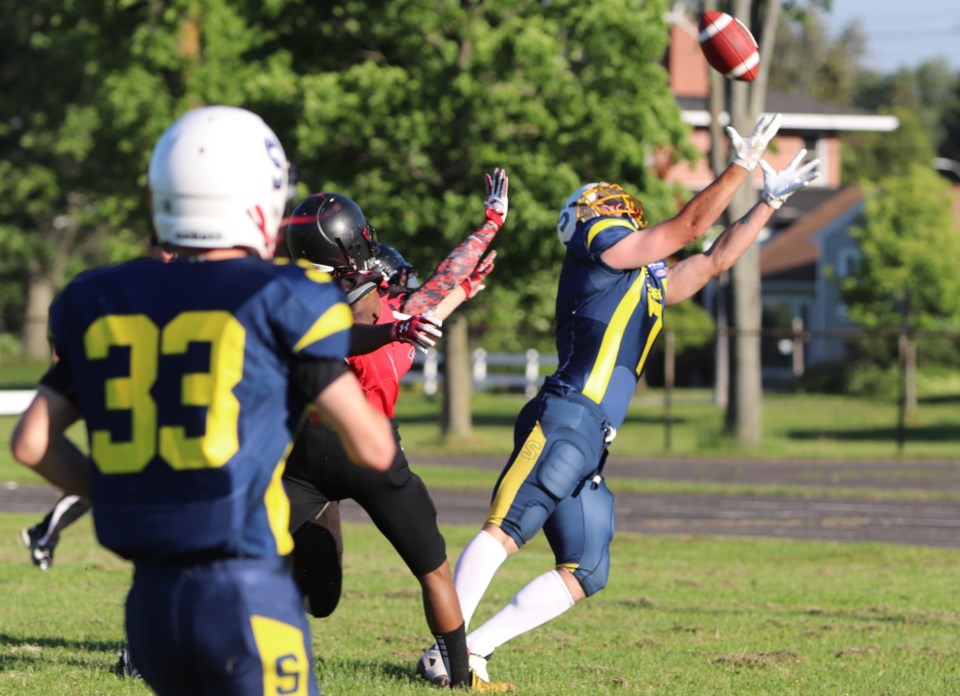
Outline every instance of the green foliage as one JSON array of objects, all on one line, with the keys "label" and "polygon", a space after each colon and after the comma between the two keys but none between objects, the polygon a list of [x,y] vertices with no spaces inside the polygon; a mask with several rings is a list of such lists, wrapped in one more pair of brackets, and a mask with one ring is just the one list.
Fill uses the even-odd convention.
[{"label": "green foliage", "polygon": [[960,258],[960,243],[952,213],[952,198],[949,186],[928,166],[916,165],[900,176],[890,176],[883,179],[875,190],[868,193],[865,211],[866,223],[854,227],[851,232],[861,251],[862,261],[858,272],[842,281],[843,298],[852,319],[866,328],[887,328],[903,326],[911,330],[940,328],[956,321],[960,312],[960,276],[956,272],[956,259]]},{"label": "green foliage", "polygon": [[[495,245],[500,250],[491,289],[475,301],[481,310],[503,312],[514,336],[494,336],[494,348],[519,348],[515,335],[542,335],[544,315],[551,316],[556,271],[563,253],[554,232],[559,204],[585,180],[618,180],[642,195],[653,220],[675,213],[674,191],[647,171],[647,162],[655,149],[666,148],[682,159],[693,155],[660,59],[667,42],[663,2],[633,3],[621,0],[597,6],[575,2],[470,4],[410,0],[390,3],[325,3],[303,8],[295,23],[276,27],[302,78],[295,112],[299,114],[290,147],[302,177],[314,190],[339,189],[356,198],[387,241],[396,244],[425,274],[482,218],[482,173],[502,165],[512,178],[509,220]],[[472,334],[497,328],[474,320]]]},{"label": "green foliage", "polygon": [[934,156],[934,148],[930,133],[923,125],[913,109],[904,107],[895,109],[892,114],[900,120],[899,128],[891,133],[849,133],[843,137],[842,164],[842,180],[849,183],[864,182],[877,182],[887,177],[907,175],[910,169],[916,166],[924,166],[929,168]]},{"label": "green foliage", "polygon": [[785,3],[777,28],[776,43],[776,59],[770,66],[770,87],[787,93],[805,95],[822,101],[840,105],[850,105],[859,66],[866,54],[866,38],[860,25],[851,23],[834,37],[828,20],[823,13],[812,7]]},{"label": "green foliage", "polygon": [[947,110],[960,82],[960,77],[944,59],[933,59],[920,64],[915,67],[904,67],[893,73],[883,74],[859,67],[856,77],[856,83],[853,87],[854,104],[869,111],[895,111],[897,115],[908,114],[916,121],[936,150],[943,150],[945,137],[949,138],[949,124],[946,119]]},{"label": "green foliage", "polygon": [[[356,198],[389,241],[397,244],[425,275],[482,217],[482,173],[501,165],[511,174],[511,212],[498,246],[497,293],[489,292],[476,303],[489,310],[495,300],[513,309],[520,330],[538,335],[553,289],[547,282],[563,255],[554,233],[557,207],[583,180],[618,180],[642,196],[653,220],[672,215],[678,191],[653,176],[646,166],[655,151],[666,150],[679,160],[695,156],[660,61],[666,49],[665,0],[616,0],[596,6],[569,0],[540,3],[513,0],[492,4],[439,0],[235,3],[222,0],[104,5],[88,0],[72,3],[16,3],[6,0],[0,36],[5,66],[0,108],[13,116],[0,125],[0,242],[5,250],[0,279],[21,285],[34,276],[52,277],[57,288],[83,267],[133,256],[150,228],[144,193],[146,167],[153,143],[169,122],[187,109],[212,102],[244,106],[257,111],[274,127],[300,172],[300,193],[333,188]],[[22,311],[21,292],[0,293],[11,314]]]}]

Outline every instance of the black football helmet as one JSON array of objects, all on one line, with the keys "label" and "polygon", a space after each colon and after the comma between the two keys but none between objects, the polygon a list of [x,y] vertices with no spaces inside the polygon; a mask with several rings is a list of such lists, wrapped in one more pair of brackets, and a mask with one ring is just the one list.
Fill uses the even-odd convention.
[{"label": "black football helmet", "polygon": [[388,284],[401,286],[411,290],[416,290],[419,286],[416,268],[406,260],[396,248],[386,243],[379,243],[376,258],[376,263]]},{"label": "black football helmet", "polygon": [[378,248],[376,230],[366,219],[361,209],[353,200],[339,193],[323,192],[314,194],[297,205],[290,217],[285,232],[285,244],[290,257],[295,260],[304,259],[312,263],[330,268],[334,273],[372,269],[375,264],[374,258]]}]

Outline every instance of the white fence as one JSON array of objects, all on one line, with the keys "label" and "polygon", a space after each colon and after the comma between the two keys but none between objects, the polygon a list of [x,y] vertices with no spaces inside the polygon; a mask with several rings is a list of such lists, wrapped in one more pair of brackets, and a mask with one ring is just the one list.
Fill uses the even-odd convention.
[{"label": "white fence", "polygon": [[[513,353],[489,353],[483,349],[475,349],[471,356],[473,384],[476,391],[495,388],[508,389],[522,389],[528,397],[534,395],[543,381],[541,374],[541,367],[553,368],[559,363],[556,354],[541,354],[533,348],[521,354]],[[436,393],[442,378],[440,371],[442,355],[432,349],[425,355],[418,353],[413,367],[402,379],[402,383],[422,383],[425,394],[432,395]]]},{"label": "white fence", "polygon": [[36,390],[0,390],[0,415],[18,415],[25,411],[32,400]]},{"label": "white fence", "polygon": [[[471,355],[473,383],[475,389],[479,391],[487,389],[522,389],[527,396],[533,396],[543,381],[541,367],[554,368],[558,362],[556,354],[541,354],[532,348],[524,353],[489,353],[483,349],[475,349]],[[423,384],[424,394],[435,395],[443,378],[439,370],[443,355],[432,349],[425,355],[418,352],[413,367],[402,379],[402,383]],[[0,415],[18,415],[26,409],[33,397],[35,390],[0,390]]]}]

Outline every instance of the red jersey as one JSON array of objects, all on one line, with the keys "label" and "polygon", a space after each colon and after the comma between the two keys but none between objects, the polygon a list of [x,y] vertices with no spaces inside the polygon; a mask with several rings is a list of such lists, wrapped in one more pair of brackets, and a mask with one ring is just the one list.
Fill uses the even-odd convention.
[{"label": "red jersey", "polygon": [[[370,353],[347,358],[349,366],[356,376],[369,402],[378,410],[390,418],[394,418],[396,401],[398,400],[400,379],[412,368],[416,350],[414,346],[401,342],[392,342]],[[381,313],[377,324],[393,323],[393,311],[398,310],[405,296],[391,297],[384,295],[380,297]]]}]

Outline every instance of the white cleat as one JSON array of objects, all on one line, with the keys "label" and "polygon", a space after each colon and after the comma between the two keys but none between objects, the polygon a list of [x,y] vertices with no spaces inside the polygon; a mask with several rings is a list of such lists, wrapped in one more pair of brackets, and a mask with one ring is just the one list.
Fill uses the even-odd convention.
[{"label": "white cleat", "polygon": [[436,686],[445,687],[450,687],[450,679],[448,674],[438,646],[434,644],[424,652],[417,664],[416,673]]}]

